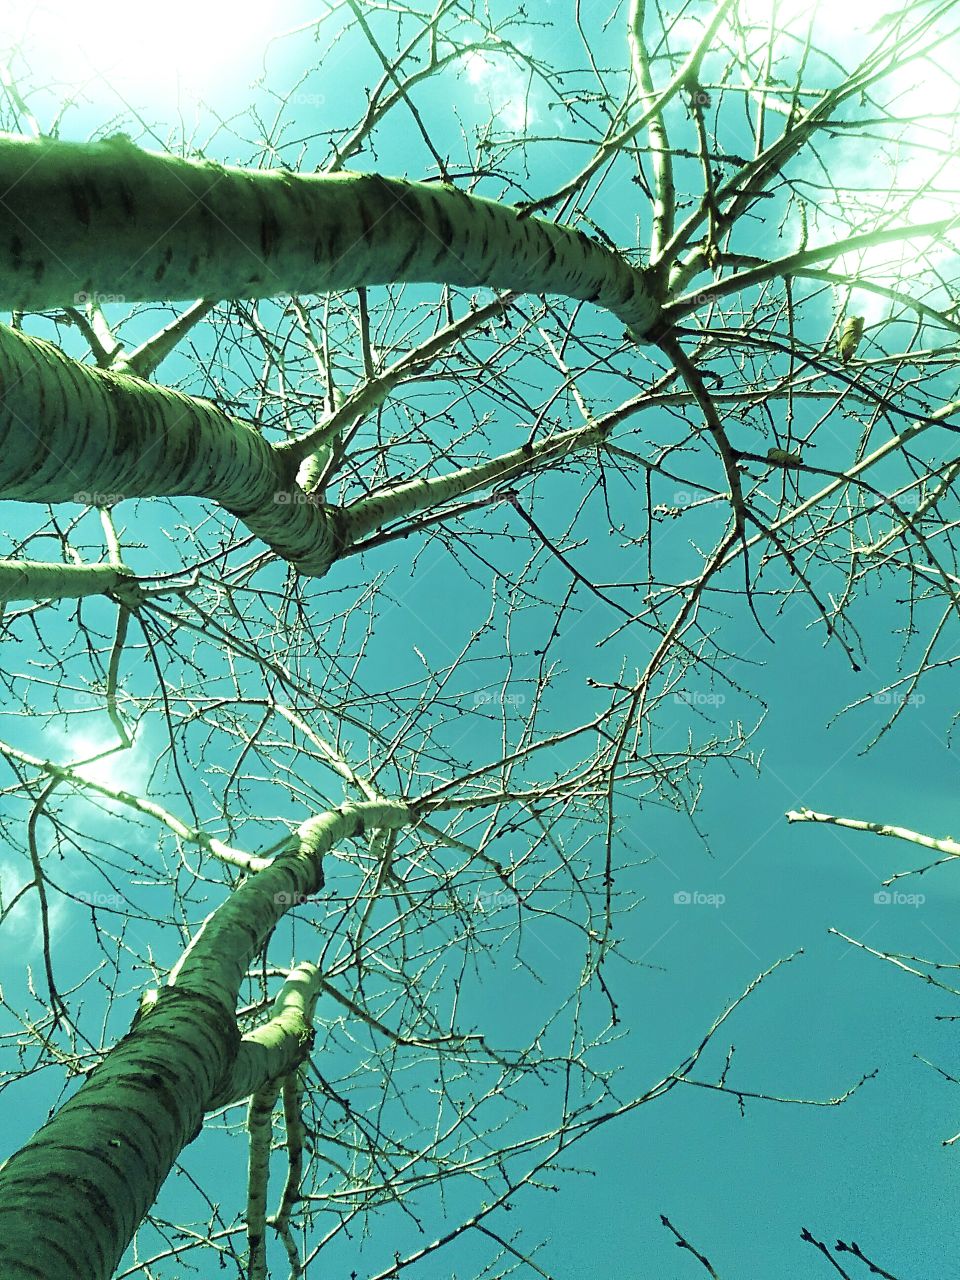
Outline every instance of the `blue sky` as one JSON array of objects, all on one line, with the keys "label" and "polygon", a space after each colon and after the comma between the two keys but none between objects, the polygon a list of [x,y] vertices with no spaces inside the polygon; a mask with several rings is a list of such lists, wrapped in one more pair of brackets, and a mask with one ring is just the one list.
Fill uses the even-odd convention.
[{"label": "blue sky", "polygon": [[[880,1072],[842,1107],[792,1106],[737,1098],[686,1085],[577,1143],[564,1162],[586,1173],[546,1177],[558,1190],[528,1191],[489,1224],[508,1239],[516,1228],[551,1277],[704,1275],[659,1223],[662,1212],[711,1260],[719,1276],[791,1280],[830,1274],[799,1232],[852,1241],[901,1280],[956,1277],[958,1152],[941,1144],[960,1129],[960,1094],[917,1056],[951,1070],[953,999],[826,933],[831,926],[874,947],[958,963],[954,938],[958,889],[949,866],[896,886],[923,901],[876,902],[883,878],[932,859],[894,842],[783,819],[796,806],[956,835],[957,757],[949,733],[954,707],[950,670],[929,677],[894,729],[863,755],[890,712],[890,701],[870,696],[895,677],[906,618],[902,584],[881,584],[860,604],[856,621],[870,643],[862,672],[854,672],[804,596],[757,600],[768,640],[736,593],[743,572],[734,566],[710,621],[751,699],[696,676],[658,709],[659,749],[760,721],[751,745],[762,766],[716,761],[705,770],[696,826],[655,796],[624,803],[616,852],[629,865],[617,882],[639,898],[619,929],[623,954],[605,972],[621,1013],[620,1036],[597,1053],[627,1100],[680,1064],[726,1005],[780,956],[805,953],[770,976],[719,1033],[693,1077],[716,1082],[730,1044],[737,1046],[727,1084],[746,1091],[814,1099],[836,1097],[878,1067]],[[130,127],[132,102],[152,126],[143,143],[159,149],[186,121],[212,158],[230,162],[254,150],[238,118],[236,142],[212,123],[269,101],[249,84],[261,71],[262,35],[301,24],[316,13],[292,2],[259,15],[250,30],[208,5],[177,85],[166,40],[174,20],[139,32],[128,11],[113,14],[115,46],[94,30],[108,75],[78,69],[77,34],[62,17],[30,46],[34,80],[84,85],[82,100],[65,116],[62,137]],[[509,511],[479,514],[454,555],[440,539],[405,539],[338,566],[312,598],[331,617],[377,575],[389,575],[389,596],[363,658],[366,689],[391,691],[449,664],[491,608],[476,552],[510,565]],[[449,148],[494,105],[505,129],[557,130],[535,153],[521,193],[538,196],[560,184],[588,154],[538,85],[522,108],[522,81],[502,63],[476,59],[418,90],[417,105]],[[582,959],[562,926],[538,920],[527,926],[524,953],[538,962],[537,982],[513,964],[508,944],[477,975],[448,968],[436,998],[442,1007],[460,982],[459,1022],[507,1050],[522,1047],[575,979]],[[305,75],[316,49],[305,34],[273,45],[266,62],[270,85],[291,93],[284,159],[297,160],[302,138],[356,117],[377,72],[349,36]],[[580,599],[551,652],[561,667],[545,706],[550,725],[586,719],[603,700],[585,682],[642,666],[655,641],[637,626],[600,645],[621,619],[594,599]],[[393,1208],[372,1222],[368,1238],[337,1239],[321,1257],[322,1275],[371,1277],[475,1211],[482,1196],[469,1181],[415,1206],[422,1227]],[[576,563],[582,573],[625,581],[643,575],[643,490],[612,477],[608,494],[626,533],[612,537],[597,495],[579,519]],[[190,563],[181,538],[205,510],[203,503],[138,502],[117,509],[130,531],[128,562],[146,574]],[[480,720],[476,690],[487,658],[497,675],[506,622],[500,620],[455,689],[454,715],[435,717],[437,739],[469,761],[497,752],[498,726]],[[145,917],[167,890],[149,884],[157,832],[70,800],[69,815],[138,860],[131,874],[115,850],[115,872]],[[283,779],[264,778],[245,792],[237,837],[253,849],[307,814],[307,794],[330,794],[329,780],[307,777],[293,804],[281,797]],[[191,1176],[210,1183],[227,1222],[243,1207],[243,1145],[213,1127],[183,1157]],[[2,736],[23,749],[66,759],[102,742],[103,718],[89,709],[83,730],[3,715]],[[351,166],[419,178],[431,171],[408,117],[396,111]],[[320,1002],[317,1069],[337,1080],[361,1068],[376,1037],[336,1025],[341,1011]],[[639,188],[614,181],[589,213],[608,235],[631,247],[646,240],[650,218]],[[656,553],[679,578],[699,563],[695,543],[718,529],[715,512],[655,523]],[[59,1096],[50,1071],[7,1094],[7,1149],[23,1141]],[[538,482],[535,516],[558,534],[590,478],[588,463]],[[429,1278],[480,1276],[496,1250],[476,1232],[412,1271]],[[534,646],[568,578],[554,562],[537,579],[547,604],[517,613],[509,625],[519,652]],[[559,62],[583,65],[568,10],[556,2],[543,9],[555,26],[515,33]],[[35,921],[24,910],[3,953],[7,1001],[25,1001],[22,959],[39,962]],[[599,64],[624,66],[623,20],[590,3],[581,8]],[[101,962],[81,909],[65,904],[56,925],[77,971]],[[161,733],[153,721],[121,768],[125,786],[150,789]],[[232,744],[214,739],[194,780],[202,819],[212,821],[212,778],[233,763]],[[817,466],[834,467],[849,457],[856,429],[838,415],[837,427],[818,436]],[[142,919],[133,926],[138,947],[152,947],[161,970],[177,960],[179,937]],[[679,438],[685,428],[661,413],[617,438],[626,448]],[[170,1219],[196,1216],[196,1200],[182,1175],[172,1175],[157,1208]],[[124,973],[111,1034],[123,1034],[147,973]],[[551,1125],[557,1098],[528,1085],[521,1128]],[[624,382],[598,371],[580,379],[584,394],[598,409],[615,402]],[[683,482],[717,484],[717,461],[705,451],[682,454]],[[159,380],[209,395],[194,367],[175,355],[160,368]],[[491,450],[521,441],[512,405],[487,425]],[[403,1088],[430,1084],[414,1067],[386,1103],[384,1126],[405,1125]],[[752,252],[785,251],[774,219],[751,222]],[[30,509],[4,503],[0,523],[12,540],[36,526]],[[826,292],[804,314],[826,333],[837,300]],[[131,662],[125,688],[146,699],[153,672]],[[521,699],[538,667],[527,658],[505,685]],[[216,883],[192,890],[197,921],[223,892]],[[67,606],[49,617],[65,648],[76,642]],[[160,325],[160,307],[124,330],[130,340]],[[685,488],[662,483],[656,500],[686,507]],[[47,127],[60,91],[30,99]],[[616,325],[584,313],[585,331],[616,337]],[[196,1275],[221,1275],[215,1256],[194,1253]],[[592,1000],[584,1022],[599,1035],[607,1006]],[[64,883],[92,886],[67,853]],[[240,361],[223,375],[232,392],[244,394]],[[94,604],[87,611],[109,636],[110,610]],[[23,801],[2,798],[8,819],[23,821]],[[854,37],[836,24],[837,53],[850,52]],[[334,7],[320,34],[328,42],[343,14]],[[496,396],[478,386],[474,405],[492,411]],[[270,608],[246,597],[252,627]],[[272,569],[257,581],[279,589],[284,571]],[[957,394],[948,374],[934,389],[942,399]],[[742,447],[764,452],[759,437],[744,430]],[[314,138],[304,169],[326,158]],[[783,571],[772,566],[763,583],[783,587]],[[29,331],[50,337],[50,324],[31,319]],[[838,710],[866,696],[865,705],[836,720]],[[353,1085],[379,1093],[375,1074]],[[209,334],[197,331],[197,350],[209,351]],[[821,411],[797,409],[798,427]],[[167,12],[201,22],[198,9]],[[210,667],[211,689],[227,672]]]}]

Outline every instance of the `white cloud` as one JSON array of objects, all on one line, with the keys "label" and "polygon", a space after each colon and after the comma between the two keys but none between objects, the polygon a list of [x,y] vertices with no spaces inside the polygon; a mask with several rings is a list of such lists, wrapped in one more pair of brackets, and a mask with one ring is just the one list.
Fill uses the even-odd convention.
[{"label": "white cloud", "polygon": [[146,744],[147,734],[140,733],[130,748],[118,749],[116,731],[106,718],[98,719],[99,723],[86,722],[85,728],[52,729],[49,736],[61,749],[53,754],[58,762],[68,765],[81,777],[108,788],[139,794],[144,794],[152,762]]},{"label": "white cloud", "polygon": [[464,68],[468,83],[475,89],[474,102],[495,117],[498,125],[512,131],[523,132],[539,118],[536,107],[532,104],[528,78],[505,56],[492,53],[473,51],[464,58]]}]

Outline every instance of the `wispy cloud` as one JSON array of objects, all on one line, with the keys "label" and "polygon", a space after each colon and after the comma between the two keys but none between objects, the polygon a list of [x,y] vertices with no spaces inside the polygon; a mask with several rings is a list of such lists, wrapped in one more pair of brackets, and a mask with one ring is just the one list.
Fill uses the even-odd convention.
[{"label": "wispy cloud", "polygon": [[500,126],[518,132],[524,131],[540,117],[532,99],[532,95],[527,77],[505,56],[492,53],[473,51],[465,57],[464,66],[467,81],[474,88],[474,102],[493,115]]}]

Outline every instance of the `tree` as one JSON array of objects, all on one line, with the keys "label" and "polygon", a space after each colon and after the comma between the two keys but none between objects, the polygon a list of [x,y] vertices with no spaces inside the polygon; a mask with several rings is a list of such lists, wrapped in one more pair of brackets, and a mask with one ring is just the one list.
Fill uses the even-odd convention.
[{"label": "tree", "polygon": [[[579,1136],[669,1091],[690,1074],[730,1006],[673,1072],[618,1100],[610,1083],[609,1034],[618,1026],[609,977],[626,864],[623,806],[649,796],[693,813],[708,758],[751,761],[740,724],[693,732],[693,715],[742,687],[721,617],[729,596],[740,596],[762,637],[797,598],[855,670],[868,661],[856,620],[864,587],[905,577],[921,657],[906,693],[938,659],[957,605],[953,515],[956,93],[950,98],[935,55],[956,33],[950,4],[885,13],[842,65],[816,20],[780,31],[728,1],[663,26],[635,0],[615,35],[585,37],[591,72],[553,65],[532,48],[524,10],[492,17],[479,7],[444,3],[432,14],[352,4],[292,35],[300,77],[318,77],[333,49],[381,77],[357,109],[359,78],[294,142],[304,90],[290,80],[262,87],[281,110],[270,129],[257,101],[249,114],[262,140],[233,163],[240,130],[218,127],[203,146],[135,116],[64,141],[58,120],[34,128],[27,57],[8,81],[9,137],[0,143],[0,302],[14,313],[0,333],[0,498],[36,505],[80,503],[69,521],[13,518],[8,558],[0,566],[7,648],[3,673],[17,731],[0,749],[12,777],[8,843],[22,852],[28,873],[6,909],[36,900],[45,946],[45,1014],[26,1025],[38,1063],[87,1080],[0,1173],[0,1256],[9,1275],[109,1274],[204,1117],[250,1098],[247,1262],[214,1212],[205,1239],[255,1276],[264,1273],[273,1104],[282,1094],[289,1175],[271,1226],[298,1274],[324,1237],[295,1240],[294,1218],[314,1223],[321,1206],[344,1204],[347,1222],[396,1196],[456,1181],[466,1167],[485,1194],[440,1243],[478,1229],[519,1262],[524,1249],[485,1224]],[[456,987],[483,956],[485,982],[497,982],[496,947],[515,934],[518,962],[531,971],[530,922],[576,936],[580,951],[550,982],[557,1013],[542,1016],[518,1049],[460,1026]],[[520,129],[466,124],[461,135],[422,110],[458,71],[485,83],[487,66],[550,90],[549,119],[577,132],[586,149],[538,133],[527,88]],[[392,1101],[374,1123],[321,1067],[307,1065],[320,997],[344,1009],[346,1032],[381,1037],[370,1053]],[[63,995],[53,902],[83,894],[110,978],[92,968]],[[480,1144],[503,1095],[525,1107],[537,1080],[556,1072],[564,1082],[554,1126]],[[449,655],[416,671],[387,632],[398,593],[384,567],[415,568],[400,601]],[[450,1128],[417,1141],[421,1117],[391,1075],[433,1062]],[[97,711],[113,726],[87,754],[73,736],[54,759],[39,728]],[[396,146],[395,116],[418,130],[401,179],[381,171],[378,151]],[[443,615],[429,576],[451,573],[467,624]],[[118,1039],[122,1000],[145,985],[159,992]],[[148,759],[141,787],[102,772],[104,759]],[[943,84],[941,110],[928,120],[909,71]],[[88,860],[82,890],[50,870],[68,849]],[[874,186],[868,160],[896,154],[896,183]],[[133,866],[168,896],[159,910],[128,882]],[[331,1198],[315,1182],[323,1158],[340,1169],[342,1184]],[[168,844],[130,849],[138,819]],[[150,381],[176,353],[178,387]],[[575,632],[582,663],[569,668],[563,644]],[[691,712],[683,726],[663,723],[665,705]],[[322,1143],[359,1147],[340,1165]],[[459,947],[455,983],[440,957]],[[393,1127],[407,1104],[413,1134]]]}]

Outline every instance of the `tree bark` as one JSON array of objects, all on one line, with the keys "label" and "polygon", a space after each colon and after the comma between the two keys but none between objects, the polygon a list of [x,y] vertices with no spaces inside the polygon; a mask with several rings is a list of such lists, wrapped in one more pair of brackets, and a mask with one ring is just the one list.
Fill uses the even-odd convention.
[{"label": "tree bark", "polygon": [[[89,1280],[108,1280],[183,1147],[200,1133],[205,1111],[238,1099],[238,1090],[262,1086],[264,1071],[290,1067],[293,1059],[276,1045],[279,1012],[261,1034],[247,1037],[243,1054],[235,1014],[240,987],[249,966],[283,913],[323,887],[322,858],[334,843],[369,829],[401,827],[412,819],[403,802],[372,801],[328,811],[301,825],[298,848],[282,856],[238,889],[203,923],[162,989],[154,1006],[109,1053],[80,1089],[0,1170],[0,1275],[5,1280],[52,1280],[74,1276]],[[307,1044],[288,995],[283,1007],[298,1045],[305,1053]]]},{"label": "tree bark", "polygon": [[0,305],[15,310],[42,310],[94,300],[134,301],[271,297],[291,293],[317,293],[385,283],[431,282],[500,288],[591,301],[612,312],[639,341],[656,326],[659,310],[646,272],[629,264],[619,253],[572,228],[524,215],[515,208],[472,196],[448,184],[425,184],[367,174],[300,175],[290,171],[255,171],[146,152],[121,135],[92,144],[7,137],[0,141]]},{"label": "tree bark", "polygon": [[44,600],[77,599],[96,594],[108,594],[131,607],[137,607],[143,600],[143,592],[129,568],[108,564],[86,566],[30,561],[0,560],[0,612],[6,602],[17,600]]},{"label": "tree bark", "polygon": [[249,530],[305,575],[324,576],[340,548],[336,510],[310,501],[295,482],[296,460],[267,442],[254,427],[229,416],[212,403],[126,375],[81,364],[62,353],[55,345],[0,326],[0,499],[108,505],[125,498],[179,495],[210,498],[241,519]]}]

